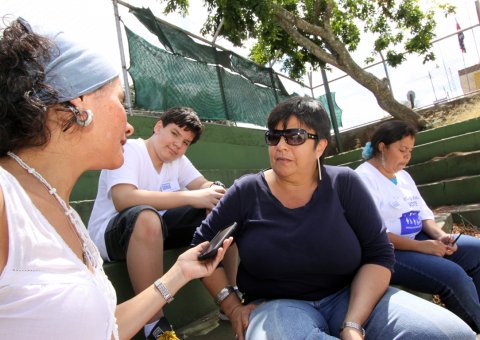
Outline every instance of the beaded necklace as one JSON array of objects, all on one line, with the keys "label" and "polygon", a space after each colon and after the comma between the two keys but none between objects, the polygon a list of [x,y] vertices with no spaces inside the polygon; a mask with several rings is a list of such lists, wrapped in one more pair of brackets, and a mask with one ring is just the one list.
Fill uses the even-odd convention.
[{"label": "beaded necklace", "polygon": [[82,256],[83,262],[87,267],[98,268],[99,264],[99,254],[97,249],[88,235],[86,230],[83,224],[75,210],[68,206],[62,198],[57,194],[56,189],[49,184],[36,170],[25,163],[22,159],[12,152],[8,151],[7,155],[17,162],[20,166],[37,179],[48,189],[49,194],[53,196],[63,209],[70,222],[70,226],[77,237],[82,246]]}]

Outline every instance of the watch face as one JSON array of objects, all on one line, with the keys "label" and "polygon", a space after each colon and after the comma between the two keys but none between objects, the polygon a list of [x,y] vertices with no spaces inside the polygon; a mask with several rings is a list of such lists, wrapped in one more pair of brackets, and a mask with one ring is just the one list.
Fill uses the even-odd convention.
[{"label": "watch face", "polygon": [[232,293],[234,292],[234,290],[232,286],[229,285],[225,287],[217,294],[216,301],[216,303],[219,304],[224,300]]}]

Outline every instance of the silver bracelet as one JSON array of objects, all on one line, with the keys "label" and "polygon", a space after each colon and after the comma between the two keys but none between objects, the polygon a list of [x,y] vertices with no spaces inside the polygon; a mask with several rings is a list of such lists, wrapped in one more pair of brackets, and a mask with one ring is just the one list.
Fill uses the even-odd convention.
[{"label": "silver bracelet", "polygon": [[166,286],[162,283],[160,278],[154,282],[154,284],[156,288],[160,293],[167,303],[171,303],[174,299],[174,298],[169,291]]},{"label": "silver bracelet", "polygon": [[222,301],[226,299],[231,293],[235,293],[242,304],[243,304],[244,300],[243,299],[243,295],[239,290],[237,286],[227,285],[218,293],[214,300],[217,305],[220,305]]},{"label": "silver bracelet", "polygon": [[361,333],[363,338],[365,338],[365,333],[366,335],[365,329],[359,324],[355,322],[351,322],[347,321],[343,323],[341,329],[340,327],[340,331],[341,333],[344,329],[345,328],[351,328],[355,329]]},{"label": "silver bracelet", "polygon": [[220,305],[222,301],[226,299],[230,294],[235,292],[235,291],[233,287],[234,286],[228,285],[221,289],[220,291],[217,295],[215,299],[214,299],[216,304],[219,305]]}]

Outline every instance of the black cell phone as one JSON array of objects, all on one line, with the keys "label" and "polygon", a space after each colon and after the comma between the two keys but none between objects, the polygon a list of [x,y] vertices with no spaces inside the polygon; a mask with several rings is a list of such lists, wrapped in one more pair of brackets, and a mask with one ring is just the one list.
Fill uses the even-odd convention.
[{"label": "black cell phone", "polygon": [[463,233],[464,232],[460,232],[458,236],[456,237],[452,243],[453,246],[458,240]]},{"label": "black cell phone", "polygon": [[219,248],[223,245],[224,240],[231,236],[235,231],[237,227],[237,223],[235,221],[232,225],[218,232],[210,242],[207,248],[206,248],[199,254],[198,259],[203,260],[215,257]]}]

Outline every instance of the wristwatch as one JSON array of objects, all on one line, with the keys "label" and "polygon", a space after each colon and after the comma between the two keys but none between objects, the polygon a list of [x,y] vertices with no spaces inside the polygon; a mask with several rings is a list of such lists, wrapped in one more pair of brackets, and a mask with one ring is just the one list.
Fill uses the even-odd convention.
[{"label": "wristwatch", "polygon": [[348,321],[343,323],[341,328],[340,329],[340,333],[342,332],[344,328],[351,328],[355,329],[361,333],[363,338],[365,338],[365,333],[366,335],[365,329],[359,324],[355,322],[350,322]]},{"label": "wristwatch", "polygon": [[230,294],[235,293],[236,293],[238,298],[242,301],[242,293],[239,291],[237,286],[228,285],[221,289],[220,291],[217,295],[214,300],[217,305],[220,305]]},{"label": "wristwatch", "polygon": [[174,298],[169,291],[166,286],[162,283],[160,278],[153,283],[158,291],[162,296],[167,303],[171,303],[174,299]]},{"label": "wristwatch", "polygon": [[212,187],[214,185],[220,186],[224,188],[225,190],[226,186],[221,182],[219,181],[215,181],[211,183],[210,187]]}]

